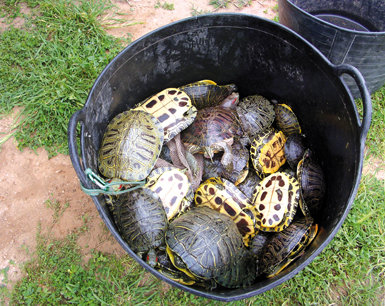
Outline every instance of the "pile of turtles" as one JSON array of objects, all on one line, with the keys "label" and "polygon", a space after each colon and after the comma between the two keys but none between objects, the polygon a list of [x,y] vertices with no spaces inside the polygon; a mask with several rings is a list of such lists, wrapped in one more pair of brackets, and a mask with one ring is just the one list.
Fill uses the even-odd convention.
[{"label": "pile of turtles", "polygon": [[[219,85],[210,80],[203,80],[177,88],[168,88],[139,103],[134,107],[116,116],[108,125],[99,150],[99,172],[107,179],[133,182],[144,181],[143,187],[116,195],[105,195],[119,233],[131,249],[150,265],[169,278],[186,285],[197,285],[212,289],[221,286],[227,288],[247,287],[259,279],[274,277],[301,255],[317,234],[318,226],[315,222],[320,214],[325,190],[325,182],[322,168],[307,145],[297,117],[288,105],[270,101],[261,95],[253,95],[240,98],[235,84]],[[166,146],[176,137],[181,141],[185,149],[185,157],[194,173],[202,173],[197,189],[192,187],[191,178],[183,167],[174,165]],[[158,166],[158,160],[167,160],[167,166]],[[204,156],[203,164],[198,162],[200,154]]]}]

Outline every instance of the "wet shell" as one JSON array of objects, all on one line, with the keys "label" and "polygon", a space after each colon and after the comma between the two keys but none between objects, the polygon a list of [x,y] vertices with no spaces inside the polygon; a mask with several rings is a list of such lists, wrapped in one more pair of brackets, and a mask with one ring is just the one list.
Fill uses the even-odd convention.
[{"label": "wet shell", "polygon": [[253,204],[258,212],[256,216],[257,220],[256,223],[260,230],[265,231],[281,231],[287,227],[291,222],[296,212],[300,196],[299,191],[299,183],[295,178],[282,172],[278,172],[268,176],[259,183],[255,190],[253,198]]},{"label": "wet shell", "polygon": [[167,142],[173,138],[176,135],[186,128],[194,121],[197,112],[196,108],[192,106],[190,98],[182,91],[176,88],[167,88],[142,102],[134,109],[144,111],[149,113],[159,120],[164,130],[164,141]]},{"label": "wet shell", "polygon": [[128,181],[137,181],[145,179],[154,166],[159,155],[163,144],[163,128],[157,119],[150,114],[142,111],[134,110],[130,110],[119,114],[110,121],[104,135],[99,152],[98,161],[99,170],[102,175],[108,178],[117,178]]},{"label": "wet shell", "polygon": [[195,202],[196,206],[206,206],[230,217],[234,221],[243,237],[243,241],[247,247],[250,240],[255,234],[255,226],[254,228],[255,221],[253,212],[254,208],[247,197],[233,184],[230,181],[216,177],[207,180],[199,186],[195,193]]}]

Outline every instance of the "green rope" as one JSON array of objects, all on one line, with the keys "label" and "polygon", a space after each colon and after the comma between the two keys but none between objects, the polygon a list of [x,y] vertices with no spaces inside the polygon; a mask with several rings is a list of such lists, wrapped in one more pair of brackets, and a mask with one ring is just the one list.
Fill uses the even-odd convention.
[{"label": "green rope", "polygon": [[[85,169],[85,173],[88,179],[101,189],[91,189],[84,187],[81,183],[81,188],[87,195],[94,196],[101,194],[114,195],[118,195],[124,193],[129,192],[142,187],[145,183],[145,180],[132,182],[128,181],[120,181],[114,180],[110,182],[107,182],[102,178],[95,173],[89,168]],[[125,189],[120,189],[125,185],[133,185],[135,186]]]}]

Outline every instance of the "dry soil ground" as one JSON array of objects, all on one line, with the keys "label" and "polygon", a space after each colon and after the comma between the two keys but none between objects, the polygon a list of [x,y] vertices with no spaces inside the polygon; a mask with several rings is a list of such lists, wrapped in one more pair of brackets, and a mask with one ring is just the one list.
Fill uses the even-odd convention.
[{"label": "dry soil ground", "polygon": [[[86,257],[93,248],[105,252],[124,254],[123,250],[106,229],[90,197],[86,195],[81,191],[78,180],[72,166],[69,156],[61,155],[49,159],[47,154],[42,148],[34,152],[28,149],[20,151],[12,137],[0,148],[0,222],[1,226],[0,245],[0,270],[8,267],[9,287],[22,276],[21,268],[23,263],[29,259],[36,245],[36,235],[39,222],[43,232],[50,230],[57,237],[62,237],[82,226],[86,221],[90,229],[86,235],[81,236],[79,243]],[[175,4],[173,11],[154,7],[166,1],[146,0],[114,0],[117,7],[115,13],[119,12],[119,18],[125,18],[130,26],[111,27],[107,32],[120,37],[131,34],[133,40],[161,26],[180,19],[191,16],[193,9],[200,11],[213,11],[213,6],[209,6],[209,0],[170,0],[166,2]],[[239,9],[231,4],[229,8],[218,10],[222,12],[239,12],[252,14],[271,19],[278,13],[273,9],[278,1],[272,0],[254,0],[250,6]],[[0,138],[9,133],[18,110],[14,110],[13,115],[0,119]],[[64,212],[57,221],[53,216],[53,207],[59,203],[64,207]],[[17,18],[14,25],[19,27],[23,27],[23,19]],[[0,26],[3,30],[7,26],[0,21]],[[2,280],[0,275],[0,285]]]}]

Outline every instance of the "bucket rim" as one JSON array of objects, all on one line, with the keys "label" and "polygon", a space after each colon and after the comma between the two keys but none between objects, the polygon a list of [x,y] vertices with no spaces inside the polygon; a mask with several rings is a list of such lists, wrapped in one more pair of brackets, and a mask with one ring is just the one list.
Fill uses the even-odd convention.
[{"label": "bucket rim", "polygon": [[290,0],[279,0],[279,2],[282,1],[287,3],[293,7],[295,9],[303,14],[309,18],[313,19],[319,23],[325,26],[333,28],[339,31],[348,33],[357,34],[364,36],[380,36],[384,35],[385,37],[385,31],[362,31],[350,29],[342,27],[339,26],[332,23],[319,18],[315,15],[311,14],[305,10],[296,5]]}]

